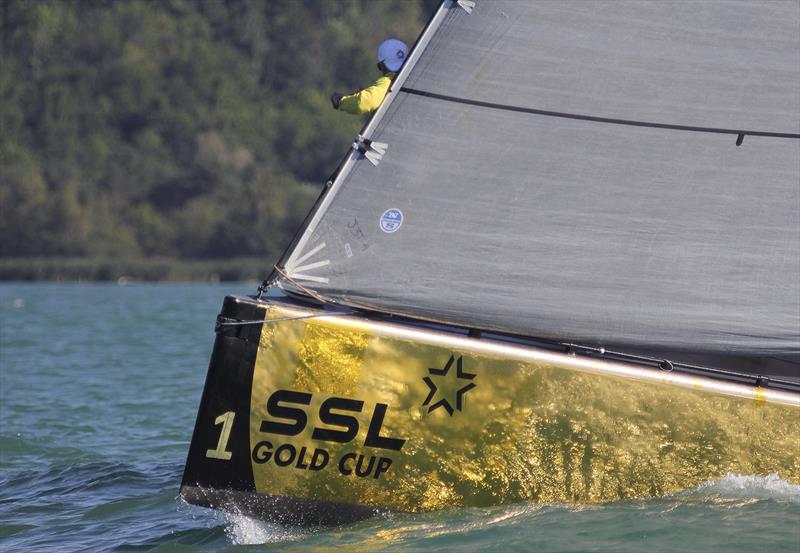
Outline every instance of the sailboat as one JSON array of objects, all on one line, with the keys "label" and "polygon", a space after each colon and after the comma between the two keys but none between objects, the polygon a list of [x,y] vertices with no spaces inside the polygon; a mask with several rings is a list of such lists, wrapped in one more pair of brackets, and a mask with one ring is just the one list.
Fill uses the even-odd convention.
[{"label": "sailboat", "polygon": [[731,1],[707,2],[444,0],[417,40],[384,102],[362,130],[268,280],[254,296],[226,296],[216,326],[216,338],[181,486],[181,496],[190,503],[297,525],[339,524],[386,512],[418,512],[530,502],[588,503],[667,495],[731,473],[769,475],[800,484],[800,5],[796,2]]}]

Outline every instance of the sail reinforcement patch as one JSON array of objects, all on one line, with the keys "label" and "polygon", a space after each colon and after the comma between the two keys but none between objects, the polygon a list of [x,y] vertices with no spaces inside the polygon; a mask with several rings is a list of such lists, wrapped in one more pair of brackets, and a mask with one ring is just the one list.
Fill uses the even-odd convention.
[{"label": "sail reinforcement patch", "polygon": [[394,233],[399,229],[403,222],[403,214],[401,210],[394,208],[392,208],[385,211],[380,218],[380,227],[383,232],[388,233]]}]

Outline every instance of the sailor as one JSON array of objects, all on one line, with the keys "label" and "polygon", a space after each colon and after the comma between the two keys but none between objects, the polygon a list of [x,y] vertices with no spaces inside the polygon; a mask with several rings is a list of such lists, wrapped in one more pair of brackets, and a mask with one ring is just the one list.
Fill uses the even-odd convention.
[{"label": "sailor", "polygon": [[408,47],[400,40],[392,38],[384,41],[378,49],[378,69],[384,74],[371,85],[359,91],[349,95],[342,95],[334,92],[331,96],[331,101],[334,108],[352,114],[361,114],[373,112],[378,109],[387,93],[392,82],[405,61],[408,54]]}]

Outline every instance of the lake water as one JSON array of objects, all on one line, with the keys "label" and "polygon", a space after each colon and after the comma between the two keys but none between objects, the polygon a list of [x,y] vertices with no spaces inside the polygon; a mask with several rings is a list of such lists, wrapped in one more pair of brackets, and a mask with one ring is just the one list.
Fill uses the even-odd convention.
[{"label": "lake water", "polygon": [[527,551],[568,552],[591,551],[727,551],[800,551],[800,488],[774,476],[762,478],[734,474],[670,497],[587,506],[521,504],[503,508],[458,510],[425,515],[380,517],[356,525],[322,531],[301,531],[186,505],[177,494],[212,345],[214,320],[226,293],[253,293],[255,285],[196,285],[0,284],[0,551],[422,551]]}]

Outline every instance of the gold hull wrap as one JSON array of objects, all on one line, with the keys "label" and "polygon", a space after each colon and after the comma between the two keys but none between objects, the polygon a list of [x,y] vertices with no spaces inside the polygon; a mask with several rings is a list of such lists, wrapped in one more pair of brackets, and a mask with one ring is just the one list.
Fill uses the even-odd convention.
[{"label": "gold hull wrap", "polygon": [[[347,317],[326,317],[266,323],[263,329],[254,371],[250,415],[250,454],[257,493],[334,501],[409,512],[504,504],[520,501],[583,503],[656,496],[674,493],[732,472],[753,475],[779,474],[782,479],[800,484],[800,399],[799,395],[523,347]],[[381,403],[386,407],[376,435],[382,439],[405,440],[400,450],[364,445]],[[266,319],[281,319],[309,315],[303,309],[272,305]],[[341,436],[352,430],[356,420],[358,430],[351,440],[335,442],[311,438],[316,427]],[[333,397],[363,403],[361,410],[331,408]],[[308,404],[285,401],[285,391],[307,393]],[[293,428],[294,435],[270,432],[264,421]],[[306,413],[306,421],[298,420],[298,412]],[[321,420],[327,407],[328,425]]]}]

